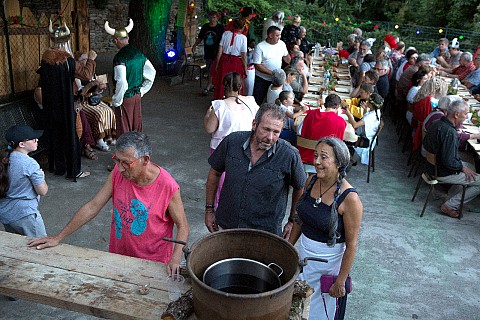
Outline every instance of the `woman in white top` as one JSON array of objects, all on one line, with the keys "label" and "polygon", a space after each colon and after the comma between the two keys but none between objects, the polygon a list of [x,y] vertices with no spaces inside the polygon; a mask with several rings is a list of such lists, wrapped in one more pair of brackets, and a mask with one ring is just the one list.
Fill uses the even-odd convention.
[{"label": "woman in white top", "polygon": [[428,81],[429,75],[428,70],[424,68],[420,68],[412,77],[412,86],[409,90],[406,99],[408,103],[408,109],[406,114],[406,118],[409,124],[411,124],[412,123],[414,98],[420,89],[424,82],[425,83],[427,79]]},{"label": "woman in white top", "polygon": [[222,82],[226,74],[231,72],[235,72],[242,76],[242,80],[246,78],[247,70],[247,63],[246,59],[247,49],[247,37],[242,34],[245,24],[244,20],[236,19],[233,24],[233,30],[224,32],[220,41],[216,60],[216,64],[212,76],[215,88],[214,95],[214,99],[222,99],[224,95]]},{"label": "woman in white top", "polygon": [[[224,77],[222,85],[225,93],[225,99],[213,101],[204,118],[204,125],[206,132],[212,135],[210,146],[210,154],[212,154],[224,138],[232,132],[241,131],[248,131],[252,130],[252,123],[259,108],[253,96],[244,96],[240,95],[243,79],[237,72],[231,72]],[[216,196],[215,207],[218,203],[218,199],[224,179],[224,174],[222,174]]]}]

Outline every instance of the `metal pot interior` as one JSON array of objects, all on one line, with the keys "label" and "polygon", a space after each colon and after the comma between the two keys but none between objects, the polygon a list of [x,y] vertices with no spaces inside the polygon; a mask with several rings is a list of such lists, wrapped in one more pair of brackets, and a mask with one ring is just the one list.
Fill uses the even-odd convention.
[{"label": "metal pot interior", "polygon": [[207,285],[213,288],[227,293],[242,294],[257,294],[277,289],[282,285],[279,277],[274,270],[262,263],[251,259],[239,258],[231,258],[219,261],[209,266],[206,270],[203,276],[203,282]]}]

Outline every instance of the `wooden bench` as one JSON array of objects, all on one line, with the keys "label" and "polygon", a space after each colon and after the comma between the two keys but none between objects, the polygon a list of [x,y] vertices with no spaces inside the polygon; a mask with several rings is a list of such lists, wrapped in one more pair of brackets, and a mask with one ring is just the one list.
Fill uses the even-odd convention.
[{"label": "wooden bench", "polygon": [[[30,126],[35,129],[42,129],[43,125],[41,119],[41,111],[36,104],[32,97],[29,97],[20,99],[4,104],[0,104],[0,145],[1,151],[5,150],[7,143],[4,137],[6,132],[12,125],[25,124]],[[37,151],[31,153],[31,155],[38,154],[45,150],[45,146],[41,139]]]},{"label": "wooden bench", "polygon": [[[161,263],[63,244],[53,248],[38,250],[26,246],[26,237],[0,231],[0,241],[2,248],[0,255],[0,290],[2,294],[79,312],[103,318],[122,319],[159,319],[169,302],[190,288],[187,280],[181,287],[176,283],[168,280],[165,265]],[[139,294],[139,287],[149,284],[149,293],[145,295]]]}]

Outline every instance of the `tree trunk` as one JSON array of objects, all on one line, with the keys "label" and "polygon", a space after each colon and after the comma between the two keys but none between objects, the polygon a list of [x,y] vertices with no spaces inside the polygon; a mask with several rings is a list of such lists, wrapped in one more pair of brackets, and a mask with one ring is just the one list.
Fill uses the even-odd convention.
[{"label": "tree trunk", "polygon": [[129,34],[130,42],[144,53],[159,72],[164,70],[165,45],[166,33],[168,26],[172,0],[130,0],[129,7],[129,15],[134,21],[135,25],[133,29]]}]

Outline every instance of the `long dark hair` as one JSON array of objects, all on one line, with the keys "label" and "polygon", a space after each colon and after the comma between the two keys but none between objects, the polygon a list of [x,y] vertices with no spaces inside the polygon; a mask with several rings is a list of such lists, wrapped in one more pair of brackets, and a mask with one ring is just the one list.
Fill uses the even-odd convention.
[{"label": "long dark hair", "polygon": [[343,141],[337,138],[333,137],[326,137],[319,140],[317,146],[322,143],[324,143],[332,147],[334,153],[337,166],[339,167],[338,171],[339,175],[338,175],[336,188],[334,194],[334,200],[331,207],[330,217],[329,224],[329,239],[327,243],[328,246],[334,246],[339,238],[340,238],[340,234],[337,230],[338,226],[338,199],[340,195],[340,190],[343,182],[347,174],[346,171],[346,167],[348,166],[350,159],[350,155],[349,151],[347,147]]},{"label": "long dark hair", "polygon": [[9,143],[0,162],[0,198],[5,198],[8,191],[8,185],[9,179],[8,174],[9,160],[11,153],[14,149],[18,147],[18,143],[10,142]]}]

